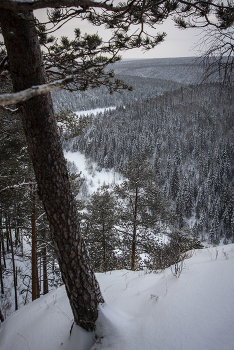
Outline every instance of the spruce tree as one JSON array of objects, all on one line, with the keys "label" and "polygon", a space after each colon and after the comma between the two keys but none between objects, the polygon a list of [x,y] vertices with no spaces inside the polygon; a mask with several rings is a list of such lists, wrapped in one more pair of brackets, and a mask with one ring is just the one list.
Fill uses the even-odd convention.
[{"label": "spruce tree", "polygon": [[180,189],[180,181],[179,176],[178,167],[179,166],[175,165],[171,176],[170,179],[170,188],[169,192],[172,199],[174,200],[176,199]]}]

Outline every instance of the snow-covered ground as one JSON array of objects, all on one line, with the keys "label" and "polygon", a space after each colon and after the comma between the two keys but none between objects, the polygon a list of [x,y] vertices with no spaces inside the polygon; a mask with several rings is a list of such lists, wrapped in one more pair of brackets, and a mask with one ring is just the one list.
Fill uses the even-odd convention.
[{"label": "snow-covered ground", "polygon": [[123,181],[123,177],[118,173],[113,170],[99,169],[98,168],[96,163],[91,161],[87,160],[83,154],[77,151],[78,152],[65,152],[64,154],[65,158],[71,162],[74,162],[77,168],[79,173],[80,171],[85,178],[86,178],[88,189],[89,194],[91,194],[95,191],[100,187],[104,185],[111,184],[115,184],[119,183]]},{"label": "snow-covered ground", "polygon": [[186,260],[180,277],[176,278],[170,268],[157,274],[140,271],[135,272],[123,270],[97,275],[106,303],[100,307],[99,317],[95,334],[90,334],[82,330],[78,326],[74,326],[70,335],[73,318],[64,287],[58,289],[25,306],[18,311],[13,313],[0,327],[0,350],[90,350],[163,350],[234,350],[234,334],[233,330],[234,320],[234,244],[195,251],[190,259]]}]

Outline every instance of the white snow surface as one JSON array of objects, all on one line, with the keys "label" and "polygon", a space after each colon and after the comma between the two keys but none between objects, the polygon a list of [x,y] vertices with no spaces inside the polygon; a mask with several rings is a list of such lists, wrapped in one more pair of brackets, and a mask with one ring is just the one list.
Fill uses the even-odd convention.
[{"label": "white snow surface", "polygon": [[176,278],[170,268],[157,274],[144,271],[114,271],[97,275],[105,301],[99,311],[99,316],[95,333],[89,333],[74,325],[70,334],[73,318],[64,286],[55,290],[15,312],[2,323],[0,330],[0,350],[136,350],[234,350],[234,334],[233,330],[234,320],[234,244],[194,251],[192,257],[186,260],[180,277]]},{"label": "white snow surface", "polygon": [[114,171],[114,169],[109,170],[103,169],[97,169],[97,165],[95,162],[86,160],[85,155],[78,151],[74,152],[68,151],[70,152],[64,152],[64,155],[67,160],[74,162],[78,169],[78,172],[81,172],[84,177],[86,178],[88,186],[89,194],[95,192],[100,187],[104,185],[112,184],[116,184],[122,182],[123,178],[121,174]]},{"label": "white snow surface", "polygon": [[[84,154],[78,151],[74,152],[68,151],[70,152],[64,152],[64,155],[67,160],[74,162],[78,169],[78,172],[81,172],[82,174],[86,178],[89,190],[91,194],[95,191],[100,187],[104,185],[111,184],[115,184],[119,183],[123,181],[122,176],[114,171],[113,169],[109,170],[103,169],[97,169],[98,167],[96,163],[91,161],[87,161]],[[74,112],[79,116],[86,115],[92,115],[96,116],[100,113],[110,110],[116,109],[116,105],[111,107],[101,108],[92,109],[84,111],[78,111]]]},{"label": "white snow surface", "polygon": [[116,106],[110,106],[112,107],[98,108],[82,111],[77,111],[75,112],[78,116],[89,115],[91,114],[96,115],[99,113],[102,113],[106,111],[116,109]]}]

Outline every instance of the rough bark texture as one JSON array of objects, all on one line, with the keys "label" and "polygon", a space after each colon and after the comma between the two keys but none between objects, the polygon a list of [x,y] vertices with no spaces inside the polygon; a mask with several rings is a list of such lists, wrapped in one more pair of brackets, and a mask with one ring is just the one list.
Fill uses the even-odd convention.
[{"label": "rough bark texture", "polygon": [[[43,202],[48,219],[62,275],[76,323],[87,330],[93,330],[98,314],[97,306],[103,299],[96,279],[91,267],[88,255],[80,231],[76,206],[69,182],[68,175],[56,123],[50,94],[46,94],[35,97],[21,104],[22,120],[38,184],[39,195]],[[12,82],[15,92],[23,90],[35,85],[40,85],[46,83],[39,43],[35,31],[32,13],[30,11],[18,12],[0,9],[0,22],[9,59]]]}]

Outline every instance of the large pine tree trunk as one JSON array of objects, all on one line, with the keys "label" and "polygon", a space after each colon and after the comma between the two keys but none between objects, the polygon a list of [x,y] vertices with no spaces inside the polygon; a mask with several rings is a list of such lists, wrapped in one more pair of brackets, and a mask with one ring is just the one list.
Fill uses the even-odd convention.
[{"label": "large pine tree trunk", "polygon": [[[31,99],[21,104],[20,108],[22,116],[23,125],[38,185],[39,195],[43,202],[48,219],[62,275],[76,323],[87,330],[93,330],[98,314],[98,303],[103,302],[98,283],[92,270],[88,256],[80,231],[76,206],[69,182],[68,175],[56,123],[50,94],[45,94]],[[45,83],[45,76],[39,42],[35,32],[32,12],[16,12],[0,9],[0,22],[8,55],[14,92]]]}]

